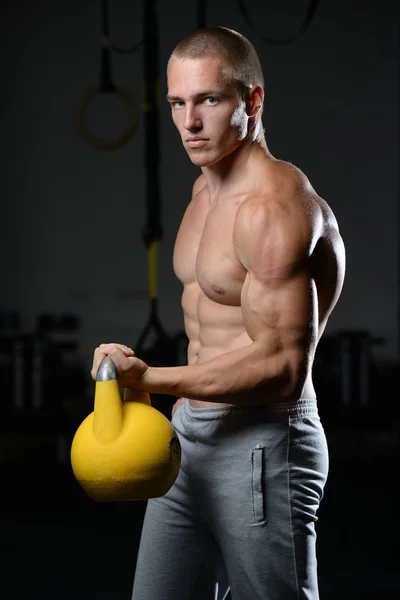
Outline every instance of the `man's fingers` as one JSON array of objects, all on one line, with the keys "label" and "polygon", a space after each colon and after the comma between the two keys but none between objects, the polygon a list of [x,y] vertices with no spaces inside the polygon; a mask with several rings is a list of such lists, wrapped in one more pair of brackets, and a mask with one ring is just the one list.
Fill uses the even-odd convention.
[{"label": "man's fingers", "polygon": [[123,355],[129,357],[133,357],[135,353],[132,349],[125,345],[116,343],[110,343],[106,344],[101,344],[95,349],[93,358],[93,362],[91,372],[91,376],[93,380],[96,380],[98,368],[102,360],[107,356],[118,356],[118,353],[122,352]]},{"label": "man's fingers", "polygon": [[92,366],[91,373],[91,378],[95,380],[97,376],[97,371],[100,363],[107,354],[103,353],[100,352],[97,348],[94,353]]},{"label": "man's fingers", "polygon": [[128,356],[130,356],[134,355],[134,351],[129,347],[123,344],[115,343],[109,343],[105,344],[101,344],[99,345],[99,349],[100,349],[107,354],[109,354],[110,350],[115,348],[119,348],[122,352]]},{"label": "man's fingers", "polygon": [[103,348],[97,347],[94,352],[92,368],[91,373],[92,379],[96,380],[98,368],[102,360],[107,356],[107,352],[102,349]]}]

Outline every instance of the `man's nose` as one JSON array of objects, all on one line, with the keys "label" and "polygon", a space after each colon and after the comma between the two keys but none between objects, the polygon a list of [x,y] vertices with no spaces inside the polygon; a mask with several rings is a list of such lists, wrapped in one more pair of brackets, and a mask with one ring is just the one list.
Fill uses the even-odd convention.
[{"label": "man's nose", "polygon": [[184,126],[188,131],[197,130],[201,129],[201,120],[199,116],[193,107],[187,107],[186,110]]}]

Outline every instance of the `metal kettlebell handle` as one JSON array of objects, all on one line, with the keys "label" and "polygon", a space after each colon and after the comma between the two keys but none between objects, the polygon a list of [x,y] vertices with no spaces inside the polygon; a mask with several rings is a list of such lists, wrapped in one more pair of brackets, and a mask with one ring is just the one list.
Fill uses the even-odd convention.
[{"label": "metal kettlebell handle", "polygon": [[117,368],[115,364],[109,356],[106,356],[100,363],[97,372],[96,378],[96,382],[101,382],[114,380],[118,380],[118,372]]}]

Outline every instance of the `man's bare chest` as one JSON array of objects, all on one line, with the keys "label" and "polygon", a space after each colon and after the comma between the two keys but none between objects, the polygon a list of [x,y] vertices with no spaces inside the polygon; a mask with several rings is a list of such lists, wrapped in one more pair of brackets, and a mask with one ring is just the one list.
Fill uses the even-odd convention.
[{"label": "man's bare chest", "polygon": [[184,285],[197,284],[206,296],[218,303],[234,306],[240,305],[242,287],[246,274],[236,255],[233,240],[233,234],[236,211],[235,207],[223,210],[218,206],[201,215],[197,215],[197,220],[183,223],[177,237],[174,253],[174,269],[177,276]]}]

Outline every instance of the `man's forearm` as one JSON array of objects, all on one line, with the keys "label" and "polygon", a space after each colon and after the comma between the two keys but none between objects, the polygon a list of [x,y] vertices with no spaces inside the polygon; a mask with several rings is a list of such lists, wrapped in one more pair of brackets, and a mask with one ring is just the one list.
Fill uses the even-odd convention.
[{"label": "man's forearm", "polygon": [[248,346],[229,352],[209,361],[199,364],[174,367],[151,367],[142,380],[141,389],[146,392],[179,396],[210,402],[221,402],[239,405],[274,402],[287,393],[287,388],[290,378],[288,370],[283,364],[283,357],[278,355],[268,357],[261,351],[257,341]]}]

